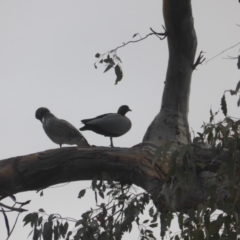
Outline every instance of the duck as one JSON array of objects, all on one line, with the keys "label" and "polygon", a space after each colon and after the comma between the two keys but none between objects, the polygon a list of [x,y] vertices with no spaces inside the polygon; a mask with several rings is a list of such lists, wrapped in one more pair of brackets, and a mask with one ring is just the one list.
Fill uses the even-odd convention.
[{"label": "duck", "polygon": [[81,120],[82,123],[86,125],[79,129],[83,131],[89,130],[101,135],[103,135],[107,137],[110,137],[110,146],[114,148],[113,143],[112,137],[119,137],[123,135],[128,132],[131,128],[132,123],[131,123],[130,119],[125,116],[126,112],[132,111],[127,105],[123,105],[121,106],[120,106],[117,112],[118,113],[110,113],[101,115],[94,118]]},{"label": "duck", "polygon": [[60,119],[56,117],[51,113],[49,109],[44,107],[41,107],[36,110],[35,115],[36,119],[38,119],[42,124],[44,130],[47,136],[55,143],[60,145],[60,149],[62,146],[62,144],[76,145],[79,147],[85,147],[89,146],[88,142],[87,141],[77,128],[76,128],[70,123],[62,119]]}]

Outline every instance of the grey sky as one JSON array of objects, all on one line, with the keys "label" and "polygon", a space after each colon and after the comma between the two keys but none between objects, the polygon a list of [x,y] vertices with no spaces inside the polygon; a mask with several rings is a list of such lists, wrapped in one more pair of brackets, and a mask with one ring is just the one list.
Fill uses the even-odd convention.
[{"label": "grey sky", "polygon": [[[47,138],[39,121],[34,118],[35,110],[42,106],[49,108],[53,114],[70,122],[78,128],[82,126],[80,120],[86,118],[91,118],[103,113],[116,112],[120,105],[127,104],[133,111],[126,114],[132,120],[132,129],[124,136],[114,139],[114,145],[121,147],[130,147],[140,142],[148,126],[160,109],[161,100],[168,59],[167,40],[161,41],[155,36],[139,43],[129,45],[119,50],[118,54],[123,62],[122,66],[124,74],[123,80],[115,87],[115,75],[113,70],[103,74],[104,67],[100,65],[96,71],[93,65],[95,60],[94,56],[97,52],[103,53],[116,47],[132,39],[133,34],[138,33],[143,37],[150,32],[149,27],[160,33],[164,24],[162,16],[162,1],[151,0],[151,2],[142,0],[126,1],[43,0],[39,1],[7,0],[0,0],[0,85],[1,91],[0,100],[1,118],[0,159],[33,153],[59,147]],[[194,131],[199,131],[203,121],[208,122],[210,106],[215,111],[220,110],[220,100],[224,90],[234,88],[239,80],[239,71],[236,66],[236,61],[221,59],[228,55],[236,57],[239,50],[239,46],[206,64],[199,66],[193,74],[190,101],[189,122]],[[193,12],[198,41],[197,55],[202,49],[205,53],[205,57],[209,58],[240,41],[240,27],[235,25],[240,23],[240,3],[236,0],[193,0]],[[87,204],[92,196],[85,200],[78,200],[77,195],[79,190],[91,184],[89,183],[72,183],[63,188],[47,189],[42,198],[33,192],[16,195],[19,200],[33,199],[30,210],[37,210],[41,207],[49,213],[60,213],[64,216],[80,217],[79,212],[88,208]],[[91,132],[82,132],[91,145],[109,146],[109,139]],[[22,223],[20,218],[18,226],[11,239],[25,239],[29,232],[29,228],[21,229]],[[229,107],[229,115],[239,117],[239,110],[236,106],[237,98],[227,96]],[[3,227],[3,218],[0,216],[0,223]],[[136,231],[134,235],[136,240],[138,235]],[[218,115],[223,118],[222,112]]]}]

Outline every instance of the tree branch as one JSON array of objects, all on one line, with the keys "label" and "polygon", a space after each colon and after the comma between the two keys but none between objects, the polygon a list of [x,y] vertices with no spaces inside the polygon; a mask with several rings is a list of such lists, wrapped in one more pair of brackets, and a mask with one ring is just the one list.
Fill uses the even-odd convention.
[{"label": "tree branch", "polygon": [[[204,169],[197,169],[196,176],[196,186],[191,190],[186,182],[186,186],[182,191],[181,201],[177,195],[177,183],[172,184],[168,182],[168,174],[170,169],[169,160],[158,158],[155,165],[151,165],[157,147],[153,145],[141,144],[131,148],[108,148],[104,147],[76,148],[72,147],[68,148],[55,149],[24,156],[12,158],[0,161],[0,194],[6,197],[6,191],[10,194],[26,191],[42,189],[52,185],[71,181],[88,180],[92,180],[96,175],[100,175],[104,172],[108,173],[114,180],[123,183],[135,184],[141,187],[151,195],[154,202],[160,212],[170,209],[176,210],[194,208],[201,202],[205,201],[209,195],[208,191],[210,182],[209,179],[214,179],[222,161],[227,161],[228,157],[227,153],[217,158],[212,163],[212,158],[211,149],[202,149],[196,146],[194,147],[193,160],[196,164],[200,163],[205,165]],[[218,198],[223,199],[228,194],[225,185],[219,185]],[[178,164],[180,168],[182,164],[182,159],[178,159]],[[170,155],[176,146],[173,145],[172,149],[168,150]],[[160,191],[164,198],[158,199]],[[240,158],[238,155],[238,163],[240,163]]]},{"label": "tree branch", "polygon": [[91,148],[77,148],[72,147],[66,148],[56,149],[24,156],[12,158],[0,161],[0,195],[3,196],[20,192],[32,190],[39,190],[52,185],[71,181],[86,180],[91,180],[97,175],[99,175],[103,172],[107,172],[114,180],[126,183],[133,183],[149,191],[154,188],[159,184],[159,177],[157,173],[151,165],[151,158],[148,158],[148,154],[146,151],[143,155],[142,148],[109,148],[105,147]]}]

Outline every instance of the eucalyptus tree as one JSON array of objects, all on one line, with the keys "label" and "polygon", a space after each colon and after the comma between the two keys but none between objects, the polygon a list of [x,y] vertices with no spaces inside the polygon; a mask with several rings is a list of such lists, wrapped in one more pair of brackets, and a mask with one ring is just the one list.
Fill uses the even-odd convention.
[{"label": "eucalyptus tree", "polygon": [[[196,59],[197,40],[191,6],[191,0],[163,0],[163,13],[165,24],[165,32],[160,34],[152,30],[152,34],[166,37],[168,43],[169,55],[168,65],[160,110],[147,129],[142,141],[130,148],[111,148],[101,147],[67,148],[55,149],[0,161],[0,191],[1,199],[8,197],[14,198],[13,194],[31,190],[41,190],[55,184],[73,181],[91,180],[97,203],[99,196],[103,198],[109,196],[111,202],[98,204],[96,210],[87,210],[76,223],[74,229],[68,232],[68,222],[63,220],[57,215],[50,214],[46,219],[44,210],[40,209],[38,213],[31,213],[24,218],[25,224],[31,223],[33,230],[33,239],[39,239],[42,235],[44,239],[59,239],[63,236],[67,239],[121,239],[124,232],[131,231],[133,222],[138,225],[142,239],[156,239],[151,229],[158,226],[161,230],[162,239],[169,228],[174,215],[178,217],[181,233],[171,235],[173,239],[229,239],[236,239],[239,227],[239,189],[238,183],[239,173],[238,169],[239,163],[238,147],[239,149],[238,129],[239,123],[228,117],[223,121],[217,124],[212,123],[215,115],[211,111],[210,122],[204,126],[204,131],[192,142],[190,136],[188,118],[190,89],[192,76],[196,67],[203,62],[202,51]],[[106,63],[109,63],[109,69],[115,66],[117,82],[121,80],[122,74],[120,67],[108,55]],[[151,200],[156,208],[151,207],[149,211],[149,218],[141,222],[139,216],[143,213],[146,206]],[[130,191],[133,184],[142,188],[146,191],[137,195]],[[212,214],[216,209],[223,210],[216,219],[212,219]],[[23,206],[27,203],[19,203],[20,208],[9,208],[16,211],[23,211]],[[9,207],[2,205],[2,209],[7,227],[8,224],[7,215],[3,209]],[[79,198],[84,197],[85,189],[79,191]],[[102,56],[96,54],[97,59]],[[8,226],[8,233],[12,234]],[[160,224],[157,223],[160,218]]]}]

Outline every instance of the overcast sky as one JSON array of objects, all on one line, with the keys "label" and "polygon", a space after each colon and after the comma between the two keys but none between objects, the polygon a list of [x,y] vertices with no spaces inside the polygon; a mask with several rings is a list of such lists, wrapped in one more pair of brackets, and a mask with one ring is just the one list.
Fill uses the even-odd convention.
[{"label": "overcast sky", "polygon": [[[0,100],[1,118],[0,159],[29,154],[50,149],[59,148],[45,134],[39,121],[34,118],[36,109],[43,106],[49,108],[51,112],[57,116],[70,122],[78,128],[82,126],[80,120],[111,112],[116,112],[119,106],[126,104],[134,111],[127,113],[132,122],[132,128],[126,135],[114,139],[114,145],[120,147],[130,147],[142,141],[145,131],[160,109],[168,58],[167,40],[162,41],[153,36],[144,41],[126,46],[118,51],[118,55],[122,59],[123,79],[118,85],[114,85],[115,79],[114,70],[103,74],[104,66],[94,69],[95,56],[96,52],[103,53],[116,47],[132,39],[133,34],[138,33],[143,37],[150,32],[150,26],[157,32],[162,32],[163,19],[162,14],[162,1],[151,0],[151,2],[142,0],[123,1],[46,0],[0,0],[0,85],[1,91]],[[222,59],[227,56],[236,57],[239,53],[239,45],[209,62],[198,67],[192,78],[189,119],[190,126],[195,132],[199,131],[203,121],[208,122],[210,107],[215,111],[220,110],[220,99],[225,89],[234,89],[239,79],[239,71],[236,66],[237,61]],[[240,24],[240,3],[236,0],[201,0],[193,0],[193,13],[198,42],[197,55],[202,49],[208,59],[240,41],[240,27],[235,24]],[[61,188],[51,188],[44,191],[44,198],[33,192],[19,194],[15,195],[19,201],[31,200],[30,211],[38,210],[41,206],[47,213],[59,213],[66,217],[79,217],[82,211],[87,210],[94,201],[91,194],[84,200],[77,199],[78,191],[90,185],[90,182],[78,183],[69,184]],[[83,134],[91,145],[109,146],[110,139],[86,130]],[[22,228],[22,217],[11,239],[26,239],[31,228]],[[227,95],[229,115],[240,118],[239,110],[236,106],[237,98]],[[1,233],[3,235],[3,217],[0,215]],[[132,239],[137,239],[139,233],[134,231]],[[219,118],[223,118],[223,114],[219,112]],[[130,239],[127,235],[124,239]]]}]

